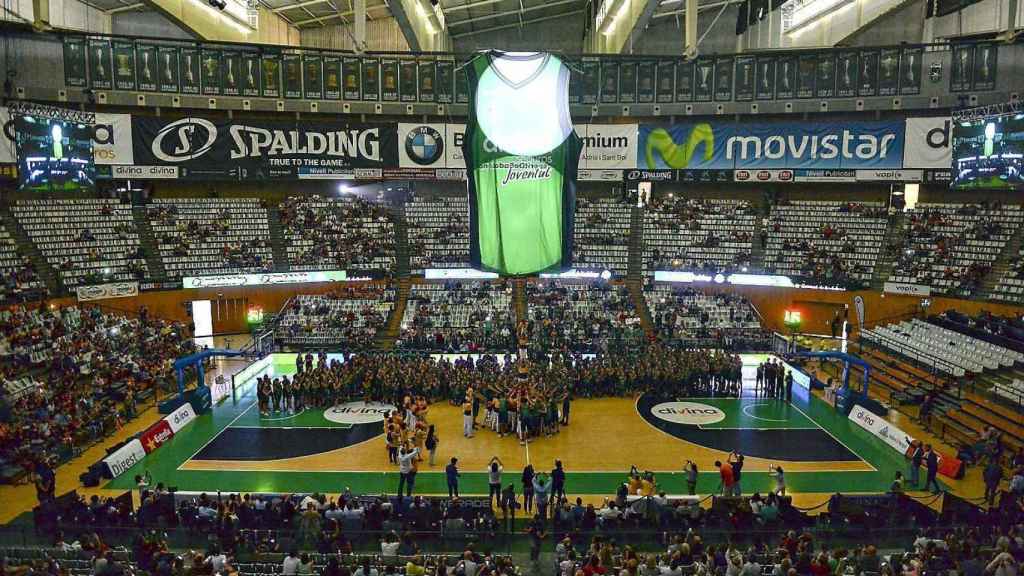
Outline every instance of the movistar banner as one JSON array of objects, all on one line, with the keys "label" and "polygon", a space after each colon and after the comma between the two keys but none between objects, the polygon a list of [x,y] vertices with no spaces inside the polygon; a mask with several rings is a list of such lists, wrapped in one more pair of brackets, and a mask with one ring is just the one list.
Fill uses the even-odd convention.
[{"label": "movistar banner", "polygon": [[150,167],[177,166],[179,178],[234,180],[263,179],[353,179],[355,169],[392,167],[397,165],[397,128],[395,124],[353,124],[338,122],[282,122],[255,120],[210,119],[197,117],[169,120],[155,118],[133,117],[132,134],[134,165]]},{"label": "movistar banner", "polygon": [[853,169],[901,168],[905,136],[904,120],[880,122],[799,122],[773,123],[692,122],[662,126],[640,125],[637,160],[638,167],[649,169]]}]

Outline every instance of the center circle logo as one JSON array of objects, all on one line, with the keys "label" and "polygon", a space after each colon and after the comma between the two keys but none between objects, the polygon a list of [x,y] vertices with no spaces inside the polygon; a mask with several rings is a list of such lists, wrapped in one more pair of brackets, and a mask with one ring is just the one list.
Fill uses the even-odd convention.
[{"label": "center circle logo", "polygon": [[324,413],[324,418],[332,422],[343,424],[365,424],[383,421],[387,413],[396,409],[392,404],[368,403],[360,401],[352,402],[329,408]]},{"label": "center circle logo", "polygon": [[410,159],[417,164],[427,166],[436,163],[442,156],[444,152],[444,140],[439,131],[430,126],[419,126],[408,133],[405,139],[404,145],[406,153]]},{"label": "center circle logo", "polygon": [[659,419],[675,423],[691,425],[703,425],[716,423],[725,419],[725,413],[719,408],[705,404],[690,402],[666,402],[655,405],[651,410],[652,414]]}]

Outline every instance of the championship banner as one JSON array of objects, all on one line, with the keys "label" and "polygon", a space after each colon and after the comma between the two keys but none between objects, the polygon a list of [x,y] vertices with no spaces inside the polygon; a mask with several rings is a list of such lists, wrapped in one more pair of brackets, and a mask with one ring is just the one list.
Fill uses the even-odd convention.
[{"label": "championship banner", "polygon": [[151,453],[173,437],[174,433],[168,423],[165,419],[161,419],[148,428],[138,437],[147,455]]},{"label": "championship banner", "polygon": [[380,168],[397,165],[395,124],[349,124],[338,122],[291,122],[219,119],[214,121],[196,116],[175,120],[135,117],[132,122],[133,160],[136,165],[153,167],[176,166],[181,179],[231,180],[300,179],[328,179],[349,177],[355,168]]},{"label": "championship banner", "polygon": [[664,126],[641,124],[638,132],[637,166],[653,169],[810,169],[814,170],[837,169],[902,169],[905,121],[750,123],[719,122],[713,121],[682,123]]},{"label": "championship banner", "polygon": [[102,460],[107,469],[107,477],[112,478],[116,478],[131,468],[146,457],[146,452],[141,442],[137,438],[133,438],[113,453]]},{"label": "championship banner", "polygon": [[582,143],[573,129],[568,102],[569,68],[556,56],[544,53],[523,55],[495,52],[474,57],[468,64],[470,95],[469,116],[462,146],[467,168],[470,216],[470,261],[474,268],[509,275],[523,275],[571,266],[576,181]]},{"label": "championship banner", "polygon": [[83,286],[78,286],[76,289],[77,300],[80,302],[116,298],[130,297],[137,296],[139,292],[139,286],[138,282],[119,282],[106,284]]},{"label": "championship banner", "polygon": [[907,118],[906,123],[906,144],[904,150],[903,167],[908,168],[930,168],[949,169],[952,165],[952,149],[951,145],[952,123],[950,116],[943,117],[919,118]]}]

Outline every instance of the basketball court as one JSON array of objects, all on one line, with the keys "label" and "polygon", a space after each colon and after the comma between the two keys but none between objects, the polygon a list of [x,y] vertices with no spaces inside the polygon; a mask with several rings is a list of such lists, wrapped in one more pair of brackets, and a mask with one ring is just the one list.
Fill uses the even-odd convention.
[{"label": "basketball court", "polygon": [[[422,461],[415,489],[422,494],[447,494],[444,467],[452,456],[459,458],[463,494],[487,494],[486,468],[491,458],[498,455],[507,470],[505,481],[518,481],[518,473],[528,462],[538,469],[550,469],[555,459],[561,459],[567,471],[567,487],[570,494],[597,497],[613,494],[631,466],[653,471],[661,488],[668,493],[684,493],[683,462],[691,459],[700,467],[699,493],[711,493],[719,487],[715,460],[724,460],[734,448],[747,456],[742,478],[743,492],[768,491],[775,485],[768,474],[770,466],[783,466],[790,492],[820,494],[887,491],[895,472],[906,468],[902,456],[848,420],[802,386],[795,384],[793,402],[755,396],[755,366],[769,356],[744,354],[744,395],[740,398],[686,398],[660,402],[647,396],[573,401],[570,425],[554,436],[538,438],[523,446],[515,438],[480,429],[472,439],[461,436],[461,409],[442,403],[432,405],[426,418],[436,426],[440,440],[434,467]],[[264,374],[275,376],[294,373],[294,354],[274,354],[237,373],[235,387],[215,407],[129,471],[108,483],[107,488],[131,489],[134,476],[148,470],[155,480],[182,490],[261,492],[339,492],[347,488],[360,493],[394,492],[398,481],[397,468],[387,462],[382,422],[387,405],[356,402],[325,409],[308,409],[298,414],[276,413],[262,418],[256,405],[255,378]]]}]

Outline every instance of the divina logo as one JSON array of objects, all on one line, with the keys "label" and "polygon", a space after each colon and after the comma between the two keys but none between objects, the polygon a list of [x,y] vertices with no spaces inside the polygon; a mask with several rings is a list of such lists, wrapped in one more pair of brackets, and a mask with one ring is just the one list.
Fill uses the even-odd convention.
[{"label": "divina logo", "polygon": [[726,416],[722,410],[714,406],[692,402],[666,402],[655,405],[650,412],[659,419],[680,424],[695,425],[701,425],[712,424],[724,420]]},{"label": "divina logo", "polygon": [[334,422],[342,424],[365,424],[382,421],[388,413],[396,409],[393,405],[377,403],[355,402],[351,402],[345,404],[327,409],[324,413],[325,419]]}]

